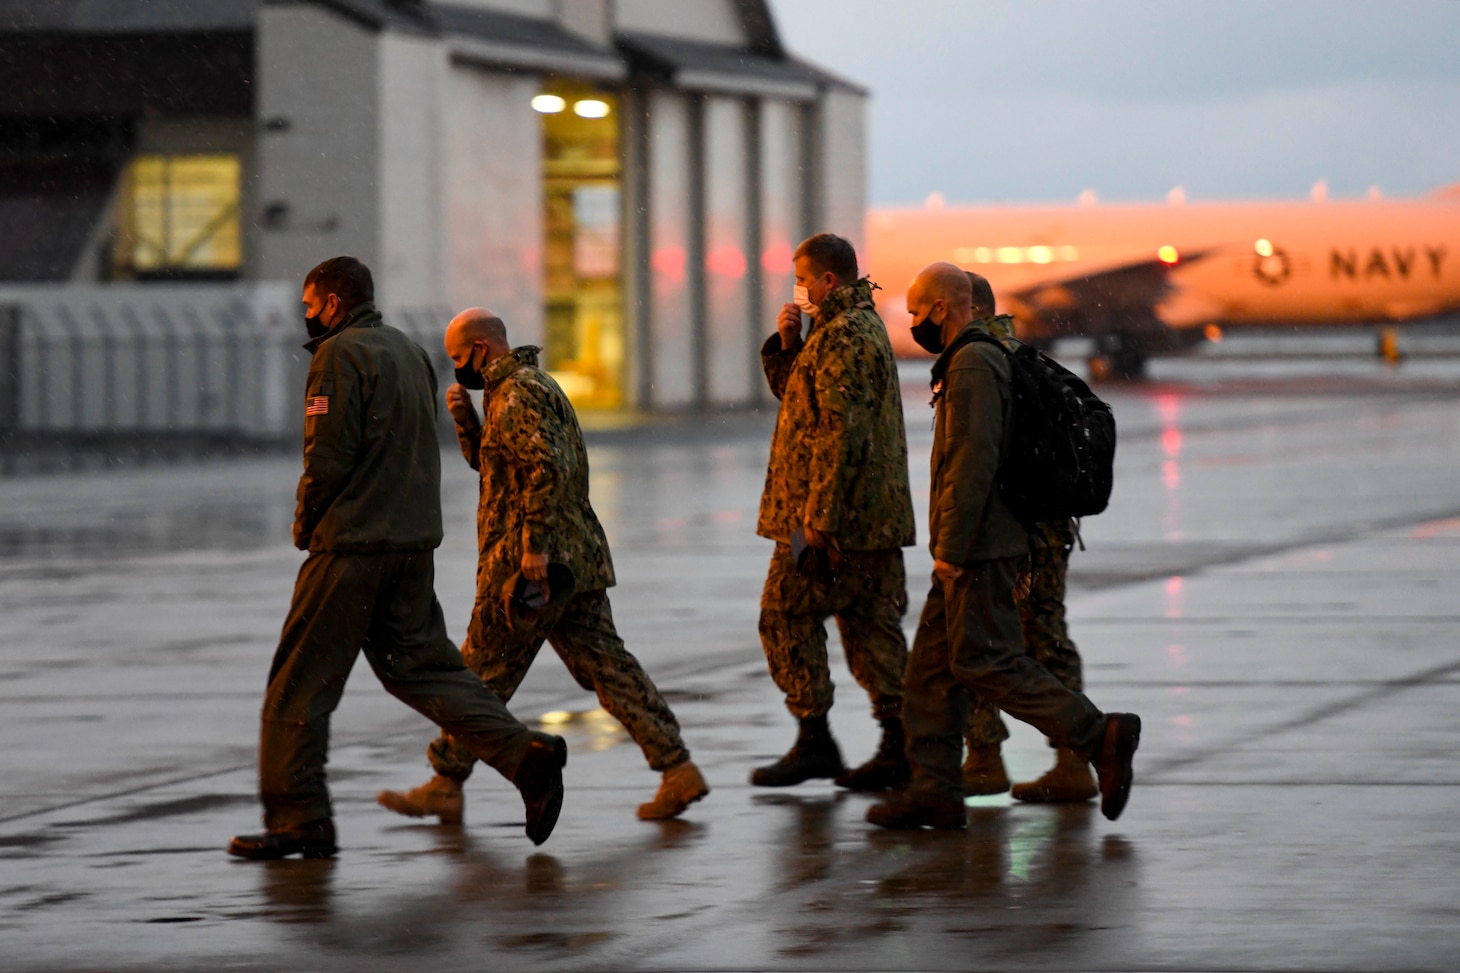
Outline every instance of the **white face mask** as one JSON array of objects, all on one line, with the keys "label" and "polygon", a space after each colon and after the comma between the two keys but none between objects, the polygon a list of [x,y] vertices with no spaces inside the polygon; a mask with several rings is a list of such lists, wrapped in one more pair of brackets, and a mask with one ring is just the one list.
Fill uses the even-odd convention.
[{"label": "white face mask", "polygon": [[817,315],[819,311],[818,306],[812,303],[809,297],[809,291],[804,285],[796,284],[793,290],[793,301],[799,309],[808,315],[813,317]]}]

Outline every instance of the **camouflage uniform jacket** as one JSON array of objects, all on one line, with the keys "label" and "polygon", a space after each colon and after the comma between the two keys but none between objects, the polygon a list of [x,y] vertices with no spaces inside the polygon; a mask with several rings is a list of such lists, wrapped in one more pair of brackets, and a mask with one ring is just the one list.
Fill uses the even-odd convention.
[{"label": "camouflage uniform jacket", "polygon": [[312,552],[371,553],[431,550],[441,543],[440,447],[436,429],[437,383],[428,354],[401,332],[386,325],[373,302],[357,306],[327,334],[304,345],[311,353],[304,406],[304,470],[298,485],[293,535],[295,546]]},{"label": "camouflage uniform jacket", "polygon": [[785,543],[802,524],[832,535],[843,551],[895,549],[915,543],[915,524],[910,492],[905,428],[896,364],[884,324],[874,311],[870,283],[864,279],[837,289],[826,297],[805,341],[783,351],[779,334],[772,335],[762,348],[762,362],[770,387],[780,401],[757,528],[759,535]]},{"label": "camouflage uniform jacket", "polygon": [[[1075,544],[1076,539],[1073,519],[1063,519],[1036,524],[1035,529],[1041,536],[1041,542],[1044,546],[1069,548]],[[984,320],[983,325],[988,332],[1008,345],[1015,337],[1014,318],[1007,314],[999,314]]]},{"label": "camouflage uniform jacket", "polygon": [[519,570],[524,550],[564,563],[573,571],[578,592],[601,590],[616,584],[607,540],[589,501],[589,465],[581,431],[573,408],[557,383],[537,365],[539,348],[524,345],[488,365],[483,372],[485,420],[456,427],[466,461],[481,474],[478,513],[479,552],[478,591],[496,595],[508,578]]},{"label": "camouflage uniform jacket", "polygon": [[[1012,431],[1011,367],[1004,353],[984,342],[971,342],[944,352],[934,364],[934,374],[943,376],[934,389],[935,418],[931,465],[929,529],[931,551],[936,559],[955,564],[1021,555],[1028,551],[1028,535],[1001,498],[997,485],[997,473]],[[989,331],[985,321],[972,321],[964,330]]]}]

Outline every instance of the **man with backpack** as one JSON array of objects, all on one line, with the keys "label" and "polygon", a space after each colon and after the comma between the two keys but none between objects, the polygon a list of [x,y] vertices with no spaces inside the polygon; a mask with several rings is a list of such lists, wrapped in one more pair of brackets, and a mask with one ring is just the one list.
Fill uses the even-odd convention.
[{"label": "man with backpack", "polygon": [[912,774],[910,786],[868,809],[867,821],[887,829],[966,828],[960,758],[971,693],[1028,724],[1096,766],[1104,816],[1114,821],[1124,808],[1132,781],[1132,760],[1139,742],[1140,720],[1135,714],[1102,713],[1086,696],[1069,690],[1025,653],[1014,591],[1030,539],[999,486],[1013,431],[1014,373],[1010,355],[973,316],[970,282],[962,269],[947,263],[934,263],[920,272],[907,293],[907,307],[914,320],[911,332],[919,344],[940,356],[933,366],[935,415],[929,526],[935,574],[905,671],[903,719]]},{"label": "man with backpack", "polygon": [[[1070,690],[1083,691],[1082,661],[1066,625],[1064,601],[1070,554],[1076,539],[1074,519],[1066,516],[1035,523],[1032,533],[1036,534],[1030,569],[1030,591],[1017,603],[1026,652]],[[963,768],[964,794],[971,797],[1009,792],[1014,799],[1031,803],[1084,803],[1100,793],[1088,763],[1068,748],[1056,748],[1056,765],[1035,780],[1011,785],[1002,759],[1001,745],[1010,735],[996,707],[981,699],[972,699],[966,733],[967,755]],[[973,314],[994,337],[1006,342],[1014,337],[1012,316],[997,314],[994,294],[986,278],[969,272]]]}]

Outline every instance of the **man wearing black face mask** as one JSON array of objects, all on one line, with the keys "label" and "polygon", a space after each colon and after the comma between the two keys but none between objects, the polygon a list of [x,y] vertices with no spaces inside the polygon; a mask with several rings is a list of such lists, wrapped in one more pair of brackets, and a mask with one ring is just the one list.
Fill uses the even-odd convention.
[{"label": "man wearing black face mask", "polygon": [[526,807],[526,834],[538,845],[552,832],[564,797],[561,770],[567,751],[561,738],[531,731],[510,715],[501,700],[465,667],[461,654],[447,636],[442,612],[434,594],[434,550],[442,540],[439,489],[440,452],[435,429],[436,383],[429,357],[401,332],[385,325],[375,305],[371,272],[354,257],[336,257],[317,266],[306,278],[303,293],[311,359],[305,403],[304,472],[299,483],[294,542],[309,553],[299,571],[291,606],[271,668],[262,714],[259,762],[265,833],[234,837],[228,852],[241,858],[331,857],[336,851],[332,810],[325,782],[329,721],[356,658],[362,651],[386,690],[446,729],[476,756],[516,783]]},{"label": "man wearing black face mask", "polygon": [[938,262],[924,269],[909,288],[906,305],[929,348],[941,351],[934,367],[936,409],[929,501],[929,531],[935,573],[905,670],[903,719],[912,774],[909,788],[868,809],[867,821],[890,829],[961,829],[967,827],[960,759],[971,694],[1042,731],[1052,742],[1096,767],[1104,816],[1114,821],[1124,808],[1132,781],[1132,761],[1140,736],[1140,719],[1133,714],[1102,713],[1082,693],[1071,691],[1026,653],[1014,593],[1023,555],[1028,551],[1028,535],[999,494],[996,478],[1012,432],[1012,370],[1004,352],[984,341],[958,340],[987,329],[973,314],[970,282],[963,269]]},{"label": "man wearing black face mask", "polygon": [[[484,309],[474,308],[459,313],[448,325],[443,345],[456,366],[459,383],[448,388],[445,402],[455,421],[464,458],[479,474],[477,597],[462,654],[487,686],[510,700],[545,642],[552,646],[581,687],[595,691],[603,708],[621,722],[661,778],[655,798],[638,806],[638,817],[651,820],[676,817],[710,790],[691,758],[671,708],[616,631],[607,591],[616,581],[607,540],[590,502],[588,456],[574,409],[556,381],[538,366],[539,347],[529,345],[511,348],[502,319]],[[376,798],[384,807],[411,817],[437,816],[444,823],[460,822],[464,809],[463,784],[472,773],[477,757],[448,731],[431,744],[427,753],[436,775],[409,791],[384,791]],[[547,586],[549,603],[529,612],[515,612],[504,600],[523,578]],[[571,592],[554,599],[550,565],[566,567],[574,579]],[[467,389],[484,389],[484,415],[478,415]]]}]

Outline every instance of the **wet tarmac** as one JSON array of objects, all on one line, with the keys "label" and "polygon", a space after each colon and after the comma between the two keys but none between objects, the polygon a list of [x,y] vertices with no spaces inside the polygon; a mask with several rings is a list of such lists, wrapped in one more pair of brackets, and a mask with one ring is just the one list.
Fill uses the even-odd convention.
[{"label": "wet tarmac", "polygon": [[[1146,726],[1130,808],[1113,824],[1091,807],[1026,807],[1000,797],[971,800],[967,834],[881,832],[862,821],[869,799],[818,783],[776,792],[748,787],[749,769],[785,750],[794,730],[765,671],[755,632],[757,596],[771,547],[752,532],[771,419],[734,414],[593,435],[594,492],[622,580],[612,599],[624,638],[669,695],[714,792],[677,822],[639,823],[633,813],[657,782],[624,732],[545,654],[514,701],[515,711],[569,738],[568,799],[557,832],[538,850],[523,837],[516,795],[487,771],[470,782],[466,826],[451,829],[395,817],[374,804],[376,791],[423,781],[430,726],[383,693],[361,665],[336,719],[330,772],[343,851],[335,862],[236,863],[222,852],[229,834],[257,829],[253,760],[261,687],[300,557],[286,542],[298,459],[284,457],[0,480],[0,902],[0,969],[41,970],[967,970],[1452,970],[1460,948],[1460,486],[1460,361],[1415,359],[1394,370],[1363,360],[1159,361],[1149,386],[1109,387],[1122,433],[1113,507],[1087,523],[1073,569],[1069,616],[1097,705],[1141,712]],[[458,636],[472,597],[474,475],[447,457],[447,540],[438,556],[438,591]],[[849,760],[870,753],[876,738],[865,699],[839,662],[833,725]],[[926,495],[930,419],[916,366],[905,370],[915,489]],[[1005,756],[1017,780],[1043,772],[1050,753],[1034,731],[1016,724]],[[913,625],[932,562],[918,549],[909,552]]]}]

